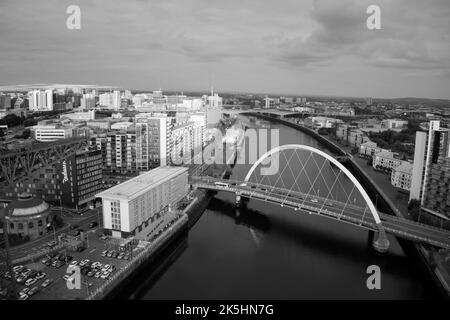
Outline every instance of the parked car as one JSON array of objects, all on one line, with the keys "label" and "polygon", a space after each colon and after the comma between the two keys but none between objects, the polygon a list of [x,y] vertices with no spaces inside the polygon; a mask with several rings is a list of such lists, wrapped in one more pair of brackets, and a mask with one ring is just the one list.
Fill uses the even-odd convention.
[{"label": "parked car", "polygon": [[31,270],[31,271],[28,276],[30,278],[36,278],[38,274],[38,271],[34,270]]},{"label": "parked car", "polygon": [[22,276],[22,275],[16,278],[16,282],[20,284],[24,284],[25,282],[28,278],[27,276]]},{"label": "parked car", "polygon": [[27,280],[26,279],[25,285],[28,286],[32,285],[37,282],[37,279],[31,278]]},{"label": "parked car", "polygon": [[70,262],[69,266],[77,266],[78,265],[78,261],[76,260],[74,260]]},{"label": "parked car", "polygon": [[53,281],[53,279],[49,279],[51,278],[47,279],[40,285],[45,288],[46,287],[50,285]]},{"label": "parked car", "polygon": [[27,294],[30,289],[29,287],[26,287],[22,289],[19,293],[20,294]]},{"label": "parked car", "polygon": [[60,268],[65,265],[65,262],[63,261],[57,261],[55,265],[53,266],[56,268]]},{"label": "parked car", "polygon": [[82,260],[79,264],[80,267],[82,267],[86,265],[86,264],[90,262],[90,260],[89,259],[86,259]]},{"label": "parked car", "polygon": [[39,280],[44,278],[48,275],[44,272],[38,272],[36,276],[36,280],[37,279]]},{"label": "parked car", "polygon": [[27,269],[25,270],[27,271],[22,272],[21,274],[26,277],[28,277],[31,272],[31,270],[24,268],[23,270]]},{"label": "parked car", "polygon": [[94,228],[94,227],[98,226],[98,223],[94,221],[95,222],[91,222],[89,225],[90,228]]},{"label": "parked car", "polygon": [[109,270],[111,266],[108,264],[107,264],[103,266],[102,270],[103,272]]},{"label": "parked car", "polygon": [[108,251],[106,250],[104,250],[101,254],[102,257],[105,257],[107,255]]},{"label": "parked car", "polygon": [[39,292],[39,288],[37,287],[33,287],[28,293],[29,296],[31,296]]},{"label": "parked car", "polygon": [[42,264],[47,264],[47,262],[51,260],[51,257],[48,255],[44,257],[41,261]]},{"label": "parked car", "polygon": [[26,294],[24,294],[20,293],[19,296],[19,300],[28,300],[29,298],[30,297]]},{"label": "parked car", "polygon": [[13,267],[13,271],[16,273],[21,271],[24,267],[23,265],[18,265]]}]

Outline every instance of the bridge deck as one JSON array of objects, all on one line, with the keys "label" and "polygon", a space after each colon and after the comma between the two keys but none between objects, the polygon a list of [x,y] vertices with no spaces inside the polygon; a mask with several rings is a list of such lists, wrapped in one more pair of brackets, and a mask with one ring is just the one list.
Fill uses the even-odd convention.
[{"label": "bridge deck", "polygon": [[[191,177],[191,183],[199,188],[213,190],[230,192],[244,197],[256,199],[301,211],[337,220],[371,230],[378,231],[378,227],[370,211],[365,208],[317,196],[313,196],[303,193],[275,187],[248,182],[232,180],[225,180],[208,177]],[[393,216],[383,213],[379,213],[385,231],[398,237],[413,241],[420,242],[443,248],[450,249],[450,232],[428,225],[402,218]]]}]

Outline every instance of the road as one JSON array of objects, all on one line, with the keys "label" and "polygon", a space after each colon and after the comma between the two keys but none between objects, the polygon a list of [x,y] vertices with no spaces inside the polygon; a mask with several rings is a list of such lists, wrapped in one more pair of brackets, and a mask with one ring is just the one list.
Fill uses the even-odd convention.
[{"label": "road", "polygon": [[74,214],[69,211],[63,210],[62,215],[60,209],[55,208],[51,209],[56,213],[60,213],[64,222],[64,226],[54,231],[52,230],[47,234],[40,237],[33,241],[28,242],[11,248],[11,257],[13,260],[21,257],[41,251],[46,248],[48,248],[47,243],[56,239],[60,234],[69,232],[71,226],[76,225],[83,228],[85,230],[87,230],[90,223],[95,221],[100,223],[98,220],[100,207],[92,210],[81,216]]},{"label": "road", "polygon": [[[193,177],[190,182],[200,188],[231,192],[249,198],[253,198],[303,211],[312,214],[317,214],[376,231],[378,230],[378,226],[370,212],[364,208],[350,204],[346,204],[321,197],[316,196],[312,197],[308,195],[299,192],[255,184],[256,183],[228,180],[220,180],[207,177]],[[385,214],[379,213],[385,231],[399,237],[411,240],[433,245],[444,248],[450,248],[450,232],[446,230],[437,228],[429,225],[418,223],[414,221]]]}]

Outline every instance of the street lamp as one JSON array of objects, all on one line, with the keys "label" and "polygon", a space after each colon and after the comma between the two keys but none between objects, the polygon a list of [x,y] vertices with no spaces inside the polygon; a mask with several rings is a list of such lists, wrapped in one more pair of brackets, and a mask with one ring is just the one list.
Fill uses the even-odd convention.
[{"label": "street lamp", "polygon": [[47,224],[47,228],[52,227],[53,229],[54,238],[54,242],[57,243],[56,237],[56,233],[55,226],[53,221],[52,221]]}]

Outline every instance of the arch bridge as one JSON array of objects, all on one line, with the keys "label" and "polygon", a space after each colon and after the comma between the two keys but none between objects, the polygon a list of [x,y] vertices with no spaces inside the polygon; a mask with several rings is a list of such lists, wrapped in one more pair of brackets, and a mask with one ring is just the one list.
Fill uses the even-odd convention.
[{"label": "arch bridge", "polygon": [[[251,167],[243,181],[218,179],[207,176],[194,176],[190,178],[190,183],[197,188],[234,193],[236,197],[236,202],[240,203],[243,198],[254,199],[290,208],[295,211],[317,215],[353,225],[376,232],[377,234],[372,243],[374,249],[380,252],[386,252],[389,248],[389,242],[386,233],[402,238],[435,246],[441,248],[450,248],[450,232],[435,227],[379,212],[360,183],[342,163],[334,157],[318,149],[303,145],[291,144],[277,147],[265,153]],[[279,166],[275,174],[263,174],[264,165],[277,160]],[[261,174],[257,174],[260,167]]]}]

